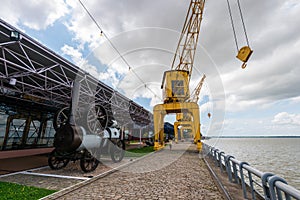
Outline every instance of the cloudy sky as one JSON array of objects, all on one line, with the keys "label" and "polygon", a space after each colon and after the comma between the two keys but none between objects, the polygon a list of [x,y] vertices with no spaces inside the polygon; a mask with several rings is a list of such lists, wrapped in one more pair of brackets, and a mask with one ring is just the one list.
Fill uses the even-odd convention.
[{"label": "cloudy sky", "polygon": [[[207,77],[200,95],[201,119],[203,134],[241,135],[300,135],[300,50],[300,4],[298,0],[267,0],[261,1],[241,0],[242,8],[250,45],[254,52],[249,61],[246,69],[241,69],[241,62],[235,58],[237,52],[233,37],[226,1],[214,0],[207,0],[204,13],[191,83],[191,90],[195,87],[205,72]],[[162,101],[160,86],[163,72],[170,69],[171,63],[189,4],[189,0],[155,0],[151,1],[143,0],[126,0],[120,1],[98,0],[82,0],[83,4],[87,7],[99,24],[104,33],[114,45],[128,64],[124,61],[101,33],[95,24],[89,17],[77,0],[57,0],[49,1],[29,0],[16,3],[10,0],[1,0],[0,18],[17,27],[27,34],[127,96],[135,100],[146,108],[152,110],[153,106]],[[231,1],[235,26],[237,33],[239,47],[247,45],[235,1]],[[212,117],[208,119],[207,112],[212,113]],[[171,116],[166,120],[172,120]]]}]

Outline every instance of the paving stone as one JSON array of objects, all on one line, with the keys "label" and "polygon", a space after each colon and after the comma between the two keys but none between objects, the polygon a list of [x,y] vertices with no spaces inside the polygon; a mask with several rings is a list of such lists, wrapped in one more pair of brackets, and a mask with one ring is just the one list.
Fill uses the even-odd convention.
[{"label": "paving stone", "polygon": [[172,152],[167,148],[137,161],[123,168],[118,171],[101,178],[95,177],[80,187],[72,189],[66,193],[62,192],[46,198],[50,200],[53,196],[56,199],[90,199],[95,197],[95,193],[98,199],[159,199],[163,200],[174,199],[214,199],[219,200],[224,199],[222,195],[214,183],[206,166],[202,159],[199,158],[199,154],[194,152],[195,146],[188,143],[173,144]]}]

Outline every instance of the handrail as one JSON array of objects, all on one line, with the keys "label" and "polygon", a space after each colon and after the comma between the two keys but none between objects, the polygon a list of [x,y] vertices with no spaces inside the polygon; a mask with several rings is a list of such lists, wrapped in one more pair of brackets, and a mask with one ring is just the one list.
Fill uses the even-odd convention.
[{"label": "handrail", "polygon": [[275,182],[275,186],[281,190],[282,191],[297,199],[300,199],[300,195],[299,190],[298,190],[291,186],[283,183],[284,182]]},{"label": "handrail", "polygon": [[[284,199],[288,200],[295,199],[300,200],[300,191],[293,187],[287,184],[287,183],[283,178],[279,177],[272,173],[268,172],[262,172],[255,168],[251,166],[246,162],[243,162],[236,159],[231,155],[227,155],[222,151],[206,144],[203,144],[203,153],[207,154],[212,158],[215,163],[217,167],[220,167],[221,173],[226,172],[228,176],[230,182],[238,184],[242,186],[244,198],[248,200],[247,193],[247,188],[250,188],[252,198],[248,197],[255,200],[257,195],[264,199],[269,200],[280,200]],[[284,194],[285,198],[282,198]]]}]

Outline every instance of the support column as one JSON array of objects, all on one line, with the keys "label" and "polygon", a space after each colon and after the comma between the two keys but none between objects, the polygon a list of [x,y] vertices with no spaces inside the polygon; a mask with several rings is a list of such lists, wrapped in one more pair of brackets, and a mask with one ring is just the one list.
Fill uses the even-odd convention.
[{"label": "support column", "polygon": [[164,107],[160,104],[154,107],[153,117],[154,119],[154,149],[157,150],[164,147],[164,123],[165,111]]},{"label": "support column", "polygon": [[27,143],[28,136],[30,129],[32,121],[32,117],[30,116],[28,116],[26,120],[26,124],[24,128],[22,136],[21,145],[23,147],[25,147]]},{"label": "support column", "polygon": [[197,109],[192,109],[193,119],[193,125],[192,129],[193,129],[195,135],[194,136],[194,141],[197,145],[197,150],[201,151],[202,149],[201,137],[200,126],[200,121],[199,108]]},{"label": "support column", "polygon": [[142,127],[140,128],[139,137],[139,144],[141,147],[142,143],[142,138],[141,140],[142,136]]},{"label": "support column", "polygon": [[79,99],[80,93],[80,88],[81,84],[80,82],[75,80],[73,84],[74,84],[72,90],[72,95],[71,110],[70,108],[71,112],[69,118],[69,123],[72,125],[76,125],[76,122],[75,117],[78,106]]},{"label": "support column", "polygon": [[201,150],[202,146],[201,141],[200,124],[199,107],[197,103],[191,102],[182,102],[184,103],[176,102],[172,102],[174,103],[159,104],[155,106],[153,110],[154,124],[155,138],[154,149],[157,150],[165,145],[164,144],[164,132],[163,128],[164,122],[164,116],[168,113],[183,113],[182,111],[191,113],[193,121],[187,123],[191,124],[194,137],[194,141],[197,145],[197,150]]},{"label": "support column", "polygon": [[180,130],[181,140],[182,142],[184,140],[183,131],[183,126]]},{"label": "support column", "polygon": [[7,145],[7,143],[9,136],[11,123],[13,119],[13,115],[12,117],[11,115],[7,117],[6,126],[6,130],[3,143],[2,146],[2,150],[5,150]]},{"label": "support column", "polygon": [[178,143],[178,127],[179,123],[177,122],[175,122],[174,125],[174,133],[175,139],[175,143]]}]

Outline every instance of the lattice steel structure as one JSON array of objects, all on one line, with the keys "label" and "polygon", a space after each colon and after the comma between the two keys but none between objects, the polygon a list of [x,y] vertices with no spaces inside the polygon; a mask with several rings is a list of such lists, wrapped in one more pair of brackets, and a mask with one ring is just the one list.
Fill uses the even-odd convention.
[{"label": "lattice steel structure", "polygon": [[72,93],[72,88],[75,80],[81,82],[79,112],[81,115],[85,115],[91,105],[101,105],[105,110],[108,121],[115,120],[122,126],[128,124],[135,124],[144,126],[152,123],[152,115],[149,111],[92,76],[46,47],[4,21],[0,19],[0,110],[7,115],[29,115],[39,119],[42,115],[46,118],[51,119],[59,110],[70,106]]}]

